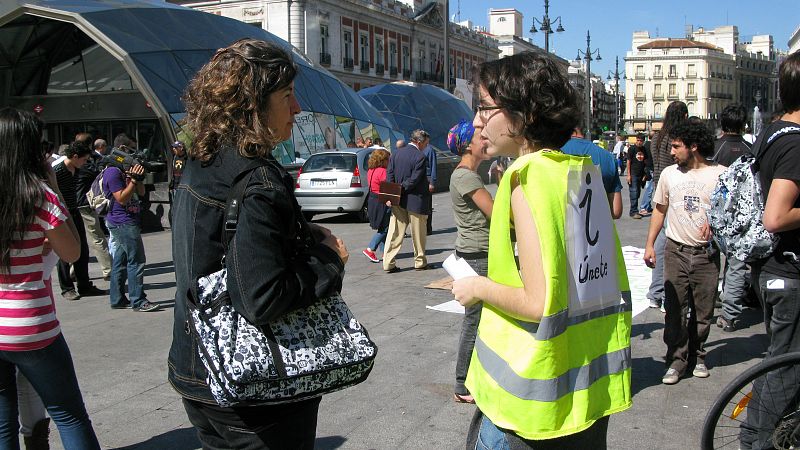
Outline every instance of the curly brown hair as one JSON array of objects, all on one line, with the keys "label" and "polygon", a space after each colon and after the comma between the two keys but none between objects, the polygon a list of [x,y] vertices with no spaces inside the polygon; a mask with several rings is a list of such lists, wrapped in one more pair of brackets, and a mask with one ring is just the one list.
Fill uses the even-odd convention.
[{"label": "curly brown hair", "polygon": [[207,64],[202,67],[191,81],[184,96],[186,108],[186,124],[195,137],[188,151],[189,157],[206,162],[212,159],[222,145],[235,146],[243,157],[266,157],[280,141],[268,127],[268,101],[270,94],[289,86],[297,74],[297,68],[288,52],[274,44],[254,39],[241,39],[225,48],[219,49]]},{"label": "curly brown hair", "polygon": [[390,154],[389,152],[383,149],[375,149],[370,155],[368,162],[368,168],[372,169],[380,167],[387,167]]}]

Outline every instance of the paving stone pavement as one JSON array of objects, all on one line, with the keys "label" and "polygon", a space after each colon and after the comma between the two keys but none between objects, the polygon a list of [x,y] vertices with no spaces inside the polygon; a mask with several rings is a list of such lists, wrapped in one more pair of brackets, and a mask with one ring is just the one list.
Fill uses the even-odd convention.
[{"label": "paving stone pavement", "polygon": [[[453,403],[452,398],[456,351],[462,316],[425,309],[453,298],[445,291],[425,289],[423,285],[446,276],[443,269],[419,272],[413,271],[411,242],[407,238],[397,262],[402,271],[389,276],[360,253],[373,233],[366,224],[352,223],[347,215],[321,215],[315,220],[343,238],[351,253],[342,295],[379,346],[379,353],[370,379],[359,386],[326,396],[322,402],[318,425],[317,449],[464,449],[465,434],[475,406]],[[103,449],[194,449],[200,447],[178,397],[166,380],[166,360],[172,334],[172,310],[175,286],[170,231],[144,235],[148,261],[144,275],[149,299],[164,306],[161,312],[142,313],[109,309],[108,297],[95,297],[69,302],[57,296],[58,315],[71,350],[84,398]],[[738,373],[762,359],[766,343],[759,309],[745,311],[744,328],[728,334],[713,326],[708,342],[710,379],[686,378],[675,386],[662,386],[664,344],[662,340],[663,316],[658,309],[648,309],[634,318],[632,338],[633,366],[633,408],[610,417],[609,449],[697,449],[703,419],[716,394]],[[428,256],[437,267],[451,252],[456,233],[448,193],[435,194],[434,234],[428,238]],[[625,217],[615,222],[623,245],[643,247],[649,221]],[[91,273],[99,287],[106,288],[96,263],[90,264]],[[51,441],[53,448],[62,448],[53,425]],[[627,206],[626,188],[622,198]]]}]

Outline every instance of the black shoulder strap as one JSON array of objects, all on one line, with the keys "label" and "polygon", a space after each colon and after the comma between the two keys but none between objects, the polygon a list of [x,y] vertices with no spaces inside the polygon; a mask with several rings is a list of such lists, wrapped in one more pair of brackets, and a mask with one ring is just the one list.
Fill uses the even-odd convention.
[{"label": "black shoulder strap", "polygon": [[226,201],[226,210],[223,225],[223,236],[222,243],[227,255],[228,245],[233,238],[237,228],[239,212],[246,188],[250,180],[252,173],[258,167],[249,168],[236,176]]},{"label": "black shoulder strap", "polygon": [[786,126],[775,131],[772,131],[768,128],[761,133],[759,135],[753,145],[751,151],[755,156],[755,160],[753,164],[757,171],[759,162],[770,146],[780,137],[791,134],[800,134],[800,127],[796,126]]}]

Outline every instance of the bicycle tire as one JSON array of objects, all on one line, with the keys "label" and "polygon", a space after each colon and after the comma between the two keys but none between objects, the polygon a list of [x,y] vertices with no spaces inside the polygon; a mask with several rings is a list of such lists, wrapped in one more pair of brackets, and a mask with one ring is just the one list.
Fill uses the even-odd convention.
[{"label": "bicycle tire", "polygon": [[[766,360],[744,371],[722,390],[711,407],[705,419],[702,431],[701,442],[701,450],[708,450],[724,448],[729,444],[734,443],[733,449],[738,448],[738,424],[734,434],[727,435],[728,440],[720,445],[715,440],[718,423],[724,411],[732,405],[740,405],[740,413],[748,408],[741,409],[741,402],[731,402],[738,395],[747,396],[743,390],[752,384],[757,379],[774,370],[796,366],[796,374],[800,374],[800,352],[792,352]],[[793,402],[797,404],[797,394]],[[732,421],[737,421],[735,416]],[[745,402],[749,402],[749,397]]]}]

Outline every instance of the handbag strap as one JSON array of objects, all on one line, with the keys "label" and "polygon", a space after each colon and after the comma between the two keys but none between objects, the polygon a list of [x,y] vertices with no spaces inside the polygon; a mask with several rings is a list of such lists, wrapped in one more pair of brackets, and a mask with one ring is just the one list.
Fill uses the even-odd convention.
[{"label": "handbag strap", "polygon": [[253,171],[260,166],[256,166],[248,169],[242,172],[234,178],[234,182],[228,195],[226,202],[226,210],[223,225],[223,236],[222,243],[226,255],[227,253],[229,244],[235,234],[238,223],[238,218],[245,191]]}]

